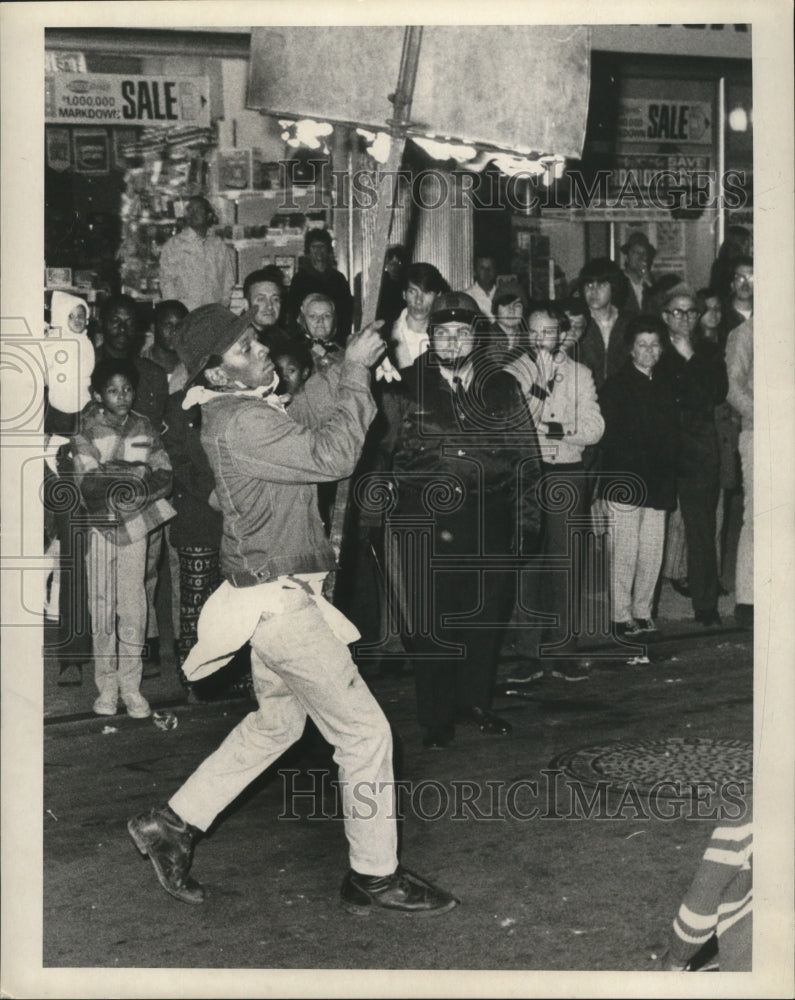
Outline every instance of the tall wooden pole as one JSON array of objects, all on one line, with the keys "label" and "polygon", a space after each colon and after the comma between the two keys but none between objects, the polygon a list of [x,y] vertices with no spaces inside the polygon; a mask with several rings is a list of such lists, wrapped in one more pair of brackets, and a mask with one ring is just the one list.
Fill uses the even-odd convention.
[{"label": "tall wooden pole", "polygon": [[[374,242],[366,280],[362,290],[362,327],[374,322],[392,218],[394,189],[390,186],[401,166],[415,84],[423,29],[419,26],[407,26],[404,33],[403,46],[396,90],[389,98],[394,104],[394,116],[386,122],[390,128],[390,147],[386,163],[380,174]],[[348,506],[350,480],[338,482],[330,529],[330,540],[339,561]],[[329,574],[324,587],[325,596],[334,597],[337,581],[335,572]]]},{"label": "tall wooden pole", "polygon": [[423,30],[422,26],[407,26],[404,34],[403,47],[396,91],[390,98],[394,104],[394,116],[388,122],[390,129],[390,147],[386,163],[380,173],[374,241],[363,296],[362,327],[375,320],[375,316],[392,218],[394,189],[391,184],[400,168],[406,139],[406,131],[409,124]]}]

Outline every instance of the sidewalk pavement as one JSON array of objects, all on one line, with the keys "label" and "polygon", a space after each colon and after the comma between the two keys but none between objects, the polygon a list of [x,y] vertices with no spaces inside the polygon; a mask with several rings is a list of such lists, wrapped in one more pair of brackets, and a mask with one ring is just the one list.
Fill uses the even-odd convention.
[{"label": "sidewalk pavement", "polygon": [[[90,716],[91,685],[71,696],[86,720],[44,726],[44,872],[43,963],[49,969],[78,968],[82,974],[134,969],[237,970],[468,970],[490,982],[488,970],[655,971],[672,921],[716,822],[691,795],[656,799],[642,793],[652,780],[711,782],[719,792],[723,782],[749,773],[753,719],[752,634],[728,627],[712,635],[690,623],[686,601],[664,599],[660,620],[663,636],[708,636],[664,643],[646,666],[612,660],[595,666],[588,683],[569,684],[551,677],[532,685],[527,697],[498,697],[494,709],[514,726],[508,736],[484,736],[473,723],[461,723],[448,750],[424,750],[416,718],[412,674],[373,675],[370,684],[394,730],[396,776],[405,788],[400,826],[401,859],[407,866],[460,897],[463,904],[442,918],[418,922],[402,918],[361,920],[340,910],[339,887],[349,861],[332,782],[337,772],[328,746],[308,732],[226,810],[198,845],[192,870],[208,891],[203,907],[182,906],[160,888],[151,866],[132,846],[125,825],[130,816],[164,802],[251,707],[246,700],[177,708],[178,728],[162,732],[148,721]],[[506,644],[501,671],[516,669],[527,633],[515,632]],[[615,793],[597,795],[596,774],[619,781]],[[168,694],[167,675],[145,689],[157,707],[157,689]],[[516,979],[517,995],[526,995],[529,979]],[[226,995],[241,995],[231,982]]]},{"label": "sidewalk pavement", "polygon": [[[78,718],[82,716],[92,717],[92,706],[97,694],[93,678],[93,666],[90,661],[83,665],[83,678],[81,686],[63,687],[58,685],[58,660],[46,655],[45,648],[44,669],[44,718],[47,723]],[[162,663],[158,677],[144,679],[141,690],[154,709],[174,707],[187,704],[186,691],[181,683],[174,657],[167,594],[161,593],[167,589],[162,587],[158,599],[158,620],[164,623],[160,641]],[[690,601],[675,592],[668,582],[663,582],[660,594],[657,624],[663,638],[667,634],[700,634],[708,631],[694,622]],[[506,633],[504,652],[520,649],[532,634],[529,628]],[[725,629],[733,627],[734,593],[720,598],[719,609]],[[230,692],[225,693],[221,684],[213,684],[212,700],[238,699],[241,695]],[[362,673],[369,682],[373,677],[377,667],[365,663],[360,665]],[[600,642],[590,643],[582,642],[582,647],[600,646]],[[45,643],[49,640],[45,632]]]}]

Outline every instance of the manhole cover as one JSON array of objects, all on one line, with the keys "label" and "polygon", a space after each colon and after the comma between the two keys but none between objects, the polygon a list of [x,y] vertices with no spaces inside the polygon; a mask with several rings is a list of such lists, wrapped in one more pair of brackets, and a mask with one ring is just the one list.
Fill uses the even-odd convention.
[{"label": "manhole cover", "polygon": [[568,777],[590,785],[606,783],[618,790],[630,785],[641,794],[654,790],[655,795],[674,798],[699,792],[697,786],[706,784],[716,791],[730,782],[750,793],[752,778],[752,748],[750,743],[737,740],[716,740],[694,737],[656,740],[619,741],[589,746],[563,752],[551,762],[550,768],[561,770]]}]

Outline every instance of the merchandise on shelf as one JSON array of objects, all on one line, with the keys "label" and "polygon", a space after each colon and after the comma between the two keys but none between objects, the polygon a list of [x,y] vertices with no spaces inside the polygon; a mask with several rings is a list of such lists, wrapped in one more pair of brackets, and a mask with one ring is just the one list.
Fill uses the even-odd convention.
[{"label": "merchandise on shelf", "polygon": [[207,193],[208,164],[206,155],[207,135],[203,133],[195,139],[198,144],[164,145],[135,149],[143,156],[125,173],[125,189],[121,203],[122,236],[118,255],[123,290],[137,298],[154,299],[159,297],[159,258],[163,245],[179,230],[186,199],[194,195]]},{"label": "merchandise on shelf", "polygon": [[284,188],[285,174],[281,164],[266,161],[260,149],[211,150],[207,132],[203,131],[176,146],[173,141],[157,143],[157,135],[147,133],[124,151],[134,164],[126,172],[121,209],[122,231],[118,256],[123,290],[134,297],[151,300],[159,298],[159,259],[163,245],[181,228],[185,199],[201,193],[209,198],[219,216],[216,231],[234,251],[238,285],[252,269],[275,263],[282,267],[289,280],[303,251],[303,239],[307,228],[330,228],[331,210],[315,185]]}]

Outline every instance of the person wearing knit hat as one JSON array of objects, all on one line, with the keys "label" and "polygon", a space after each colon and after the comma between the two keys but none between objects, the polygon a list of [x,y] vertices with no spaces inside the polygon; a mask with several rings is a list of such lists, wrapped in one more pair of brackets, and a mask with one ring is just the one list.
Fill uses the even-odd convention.
[{"label": "person wearing knit hat", "polygon": [[[377,910],[409,914],[443,913],[457,905],[456,898],[398,867],[391,728],[359,673],[346,645],[359,637],[355,627],[322,596],[323,581],[337,561],[317,512],[316,484],[351,476],[376,409],[369,389],[370,369],[386,349],[376,323],[349,338],[342,366],[309,379],[288,410],[273,391],[278,377],[267,347],[257,340],[251,313],[239,317],[215,304],[194,311],[179,328],[176,346],[191,381],[182,408],[201,405],[201,444],[212,468],[217,503],[222,513],[221,570],[225,580],[204,605],[198,624],[198,640],[182,666],[188,681],[200,679],[224,666],[247,640],[251,643],[251,666],[258,709],[246,717],[164,805],[129,819],[128,830],[137,848],[151,860],[162,888],[189,905],[204,902],[204,888],[189,874],[195,840],[238,795],[302,736],[308,715],[336,750],[350,863],[341,891],[343,908],[364,915]],[[367,809],[361,809],[355,798],[367,788]]]},{"label": "person wearing knit hat", "polygon": [[220,357],[254,324],[256,309],[252,309],[238,316],[223,306],[216,304],[206,304],[190,312],[177,326],[174,342],[174,347],[185,369],[185,381],[189,386],[202,371],[213,356]]}]

